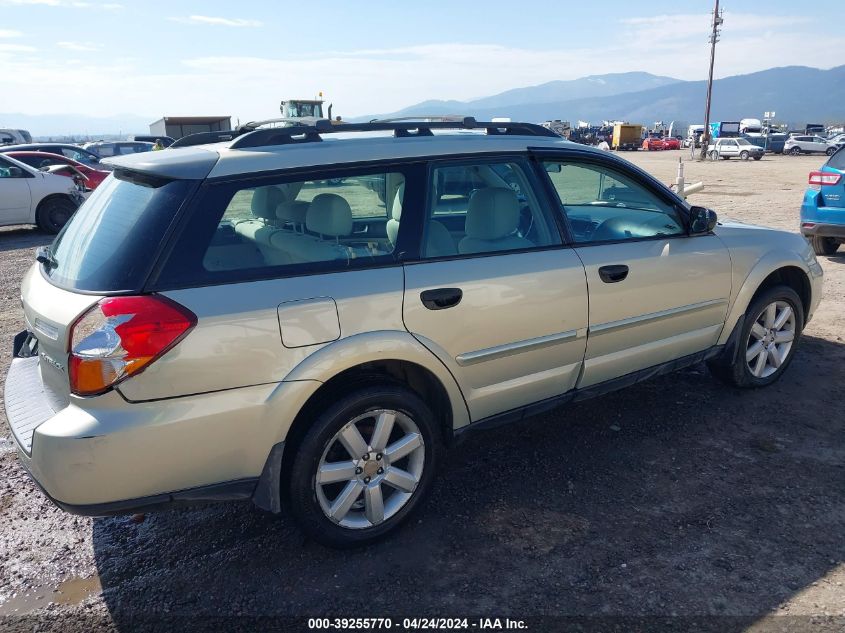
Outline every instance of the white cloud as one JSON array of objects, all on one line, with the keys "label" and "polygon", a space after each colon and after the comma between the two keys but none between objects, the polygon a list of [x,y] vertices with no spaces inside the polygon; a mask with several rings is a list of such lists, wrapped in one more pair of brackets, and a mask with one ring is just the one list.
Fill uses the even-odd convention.
[{"label": "white cloud", "polygon": [[[283,53],[276,56],[213,56],[201,51],[156,73],[138,49],[127,48],[121,58],[90,56],[91,60],[74,64],[29,54],[33,49],[0,51],[0,86],[17,96],[16,108],[38,114],[57,110],[53,96],[61,93],[68,104],[84,103],[86,114],[107,115],[122,112],[161,114],[232,114],[243,121],[278,115],[278,102],[285,98],[308,98],[324,90],[336,113],[345,117],[390,112],[426,99],[468,99],[553,80],[632,71],[646,71],[687,80],[706,79],[709,50],[707,42],[709,15],[657,16],[619,23],[619,37],[598,39],[588,47],[519,48],[492,44],[423,44],[415,46],[336,51],[312,51],[298,55]],[[728,14],[716,57],[716,76],[721,77],[788,65],[829,67],[841,58],[845,36],[811,37],[813,28],[792,17],[763,17],[758,29],[749,15]],[[785,46],[785,34],[794,33],[802,46]],[[661,22],[674,24],[673,37],[663,37]],[[194,19],[191,24],[218,24]]]},{"label": "white cloud", "polygon": [[82,52],[87,52],[99,50],[102,46],[98,43],[88,42],[59,41],[61,42],[57,42],[57,46],[66,50]]},{"label": "white cloud", "polygon": [[0,38],[9,38],[20,37],[24,34],[19,31],[7,29],[0,29]]},{"label": "white cloud", "polygon": [[115,3],[102,3],[90,2],[79,0],[0,0],[0,6],[40,6],[88,9],[99,9],[110,10],[123,8],[123,5]]},{"label": "white cloud", "polygon": [[[10,44],[0,43],[0,53],[7,52],[34,52],[36,48],[26,45]],[[0,73],[0,77],[2,77],[2,73]]]},{"label": "white cloud", "polygon": [[169,20],[187,24],[202,24],[235,27],[261,27],[263,23],[257,20],[236,18],[228,18],[211,16],[197,15],[193,15],[186,17],[170,17]]}]

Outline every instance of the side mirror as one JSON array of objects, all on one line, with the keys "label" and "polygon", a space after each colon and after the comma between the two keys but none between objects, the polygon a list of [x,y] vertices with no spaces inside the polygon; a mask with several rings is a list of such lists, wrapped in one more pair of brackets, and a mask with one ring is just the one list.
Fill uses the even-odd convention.
[{"label": "side mirror", "polygon": [[690,234],[705,234],[714,230],[717,224],[718,218],[716,212],[707,208],[693,205],[690,209],[690,217],[691,221],[690,228]]}]

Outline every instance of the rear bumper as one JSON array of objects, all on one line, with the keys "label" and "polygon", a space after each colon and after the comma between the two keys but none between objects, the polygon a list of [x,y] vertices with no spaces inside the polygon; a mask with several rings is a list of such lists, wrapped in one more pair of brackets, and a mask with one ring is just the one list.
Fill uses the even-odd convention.
[{"label": "rear bumper", "polygon": [[845,224],[830,224],[818,223],[810,227],[801,226],[801,233],[806,237],[818,236],[819,237],[832,237],[841,239],[845,239]]},{"label": "rear bumper", "polygon": [[90,399],[71,396],[69,404],[54,408],[48,405],[38,366],[39,357],[13,359],[5,385],[5,407],[21,464],[44,492],[58,506],[70,512],[87,515],[109,515],[190,503],[253,498],[261,506],[278,512],[278,480],[257,485],[262,479],[278,476],[284,437],[287,431],[279,405],[307,397],[306,390],[314,388],[310,381],[267,384],[157,401],[133,403],[126,401],[116,390]]}]

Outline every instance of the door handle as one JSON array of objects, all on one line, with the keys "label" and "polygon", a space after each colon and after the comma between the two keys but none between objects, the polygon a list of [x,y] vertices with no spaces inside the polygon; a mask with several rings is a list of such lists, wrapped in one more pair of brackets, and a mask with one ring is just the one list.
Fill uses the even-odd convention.
[{"label": "door handle", "polygon": [[456,306],[460,303],[463,294],[461,288],[440,288],[423,291],[420,295],[421,301],[425,307],[431,310],[440,310]]},{"label": "door handle", "polygon": [[630,268],[626,265],[606,265],[608,266],[603,266],[598,269],[599,275],[602,281],[606,283],[615,283],[624,280],[627,276]]}]

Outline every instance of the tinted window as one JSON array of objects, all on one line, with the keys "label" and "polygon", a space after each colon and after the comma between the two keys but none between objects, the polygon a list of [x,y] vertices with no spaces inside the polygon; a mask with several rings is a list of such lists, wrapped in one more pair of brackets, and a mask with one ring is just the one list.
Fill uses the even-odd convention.
[{"label": "tinted window", "polygon": [[838,170],[845,171],[845,146],[843,146],[826,162],[827,166]]},{"label": "tinted window", "polygon": [[110,177],[100,185],[71,219],[53,243],[51,251],[55,264],[46,271],[55,284],[66,288],[93,291],[137,290],[141,288],[154,262],[155,253],[173,219],[192,187],[192,181],[156,181],[144,184]]},{"label": "tinted window", "polygon": [[425,223],[421,251],[423,257],[432,258],[527,249],[561,244],[560,237],[553,220],[540,204],[525,165],[518,161],[502,161],[438,167],[432,170],[429,199],[430,203]]},{"label": "tinted window", "polygon": [[683,222],[674,206],[665,202],[631,177],[608,167],[584,163],[548,161],[544,163],[570,225],[576,242],[583,243],[677,235],[685,233]]},{"label": "tinted window", "polygon": [[[208,185],[204,190],[188,227],[183,231],[161,276],[161,285],[166,286],[234,281],[347,269],[392,263],[406,183],[406,171],[401,168],[375,168],[349,172],[324,172],[294,180],[282,177],[274,181],[262,180],[259,185],[253,180],[232,183]],[[388,222],[397,230],[389,231]]]}]

